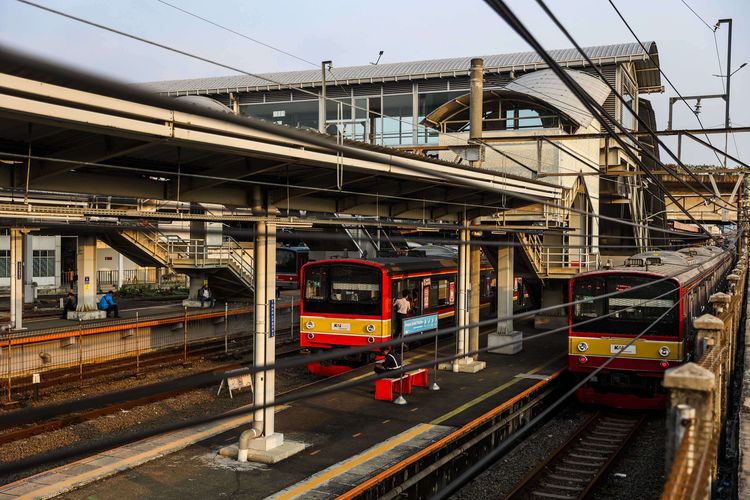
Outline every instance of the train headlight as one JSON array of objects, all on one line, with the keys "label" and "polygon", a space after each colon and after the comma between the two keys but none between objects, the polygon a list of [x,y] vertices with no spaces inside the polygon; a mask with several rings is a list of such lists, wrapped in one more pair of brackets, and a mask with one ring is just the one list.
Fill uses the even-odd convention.
[{"label": "train headlight", "polygon": [[369,333],[374,333],[376,328],[374,324],[368,324],[366,327],[366,331]]},{"label": "train headlight", "polygon": [[305,324],[306,329],[310,330],[314,328],[315,325],[313,321],[307,321]]},{"label": "train headlight", "polygon": [[579,352],[583,352],[587,351],[589,347],[587,343],[585,342],[580,342],[577,344],[577,348]]},{"label": "train headlight", "polygon": [[671,352],[669,348],[667,346],[663,346],[659,348],[658,352],[660,356],[665,357],[669,356]]}]

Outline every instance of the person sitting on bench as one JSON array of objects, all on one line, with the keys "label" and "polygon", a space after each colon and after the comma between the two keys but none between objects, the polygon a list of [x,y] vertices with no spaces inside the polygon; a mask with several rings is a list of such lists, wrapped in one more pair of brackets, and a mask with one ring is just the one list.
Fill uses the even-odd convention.
[{"label": "person sitting on bench", "polygon": [[209,303],[209,307],[213,308],[216,301],[214,297],[212,292],[208,286],[208,282],[204,280],[203,286],[199,289],[198,293],[198,297],[200,301],[201,307],[204,307],[204,303],[207,302]]},{"label": "person sitting on bench", "polygon": [[374,368],[375,373],[382,373],[390,371],[398,370],[402,368],[401,363],[400,355],[392,350],[392,346],[385,346],[380,350],[384,357],[376,362]]},{"label": "person sitting on bench", "polygon": [[65,301],[62,314],[61,319],[67,319],[67,315],[68,311],[76,311],[77,302],[75,296],[73,292],[69,292]]},{"label": "person sitting on bench", "polygon": [[117,303],[114,301],[112,292],[108,291],[107,293],[103,295],[98,305],[99,310],[106,311],[108,318],[111,312],[114,318],[119,318],[119,309]]}]

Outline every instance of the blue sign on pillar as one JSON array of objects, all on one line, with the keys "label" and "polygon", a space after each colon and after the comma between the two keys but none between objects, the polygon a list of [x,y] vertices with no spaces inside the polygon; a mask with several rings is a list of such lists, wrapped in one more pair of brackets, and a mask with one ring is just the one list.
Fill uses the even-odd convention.
[{"label": "blue sign on pillar", "polygon": [[269,336],[274,338],[275,334],[275,299],[271,299],[268,306],[269,308],[269,322],[268,326],[269,330]]}]

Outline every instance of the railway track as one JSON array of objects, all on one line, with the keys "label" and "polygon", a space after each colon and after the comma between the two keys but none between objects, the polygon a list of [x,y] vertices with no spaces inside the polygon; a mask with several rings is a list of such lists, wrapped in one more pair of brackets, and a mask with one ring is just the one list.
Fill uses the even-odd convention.
[{"label": "railway track", "polygon": [[[215,375],[242,367],[239,361],[194,374],[148,385],[140,388],[122,390],[73,402],[65,403],[47,408],[43,407],[29,411],[20,411],[0,417],[0,428],[14,426],[14,430],[0,434],[0,445],[5,444],[50,432],[72,425],[78,424],[128,409],[160,401],[216,384]],[[278,357],[285,357],[297,354],[300,350],[295,345],[278,351]],[[24,424],[31,424],[24,427],[18,427]]]},{"label": "railway track", "polygon": [[645,414],[626,414],[598,412],[583,423],[570,438],[522,480],[506,498],[511,499],[541,499],[570,500],[586,498],[645,420]]}]

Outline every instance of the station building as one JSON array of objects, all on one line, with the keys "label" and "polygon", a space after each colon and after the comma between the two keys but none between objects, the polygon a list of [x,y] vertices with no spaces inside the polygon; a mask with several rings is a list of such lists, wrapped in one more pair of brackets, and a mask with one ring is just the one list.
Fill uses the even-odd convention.
[{"label": "station building", "polygon": [[[663,192],[636,176],[622,175],[635,169],[635,162],[613,141],[593,136],[604,129],[534,52],[482,56],[482,146],[469,148],[471,67],[470,57],[325,69],[325,80],[321,70],[312,70],[154,82],[141,85],[150,91],[178,98],[203,96],[220,102],[235,113],[256,117],[282,125],[320,131],[347,139],[392,147],[523,178],[535,179],[564,188],[559,210],[535,203],[497,212],[493,217],[482,219],[514,232],[512,237],[522,249],[513,256],[516,274],[545,282],[545,290],[559,302],[566,279],[579,271],[597,268],[605,260],[621,261],[628,255],[663,241],[663,234],[615,224],[600,225],[597,218],[568,211],[570,207],[656,227],[665,227]],[[595,46],[583,49],[597,66],[592,69],[574,48],[549,52],[570,74],[625,129],[637,131],[637,121],[610,89],[611,84],[650,127],[656,128],[653,110],[645,95],[662,92],[658,50],[655,42]],[[377,254],[378,248],[360,251],[369,255]],[[644,140],[640,146],[658,150]],[[627,250],[608,250],[619,245]],[[606,82],[595,73],[600,70]]]}]

